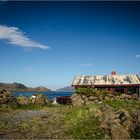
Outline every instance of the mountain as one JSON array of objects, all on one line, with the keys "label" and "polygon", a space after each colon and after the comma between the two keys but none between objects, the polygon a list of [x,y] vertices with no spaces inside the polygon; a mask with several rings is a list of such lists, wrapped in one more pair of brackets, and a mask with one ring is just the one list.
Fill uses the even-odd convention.
[{"label": "mountain", "polygon": [[24,85],[20,83],[11,83],[13,84],[7,83],[0,83],[0,88],[2,88],[6,89],[10,91],[19,90],[19,89],[22,90],[27,90],[28,88]]},{"label": "mountain", "polygon": [[20,83],[15,83],[17,82],[13,83],[0,83],[0,90],[2,88],[6,89],[10,91],[15,91],[19,92],[17,91],[21,92],[19,91],[26,92],[40,92],[51,91],[51,90],[45,87],[42,87],[42,86],[34,88],[28,87]]},{"label": "mountain", "polygon": [[56,90],[56,92],[75,92],[75,88],[71,86],[66,86],[68,87],[61,88]]},{"label": "mountain", "polygon": [[33,89],[37,92],[46,92],[47,90],[47,92],[51,91],[51,90],[45,87],[41,86],[35,88],[31,88]]}]

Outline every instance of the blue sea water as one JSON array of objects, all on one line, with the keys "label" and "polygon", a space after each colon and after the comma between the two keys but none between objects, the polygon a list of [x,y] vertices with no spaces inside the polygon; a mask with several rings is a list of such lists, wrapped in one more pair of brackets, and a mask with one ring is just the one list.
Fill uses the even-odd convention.
[{"label": "blue sea water", "polygon": [[[42,92],[40,93],[45,95],[50,99],[52,99],[56,97],[65,96],[71,96],[72,94],[72,92]],[[16,96],[25,96],[29,97],[36,93],[37,92],[14,92],[13,95]]]}]

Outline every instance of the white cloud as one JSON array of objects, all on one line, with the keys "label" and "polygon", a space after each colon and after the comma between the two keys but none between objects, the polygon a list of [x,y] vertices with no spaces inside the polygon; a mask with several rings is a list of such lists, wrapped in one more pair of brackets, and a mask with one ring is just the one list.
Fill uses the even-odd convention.
[{"label": "white cloud", "polygon": [[79,65],[82,67],[87,66],[92,66],[94,64],[90,63],[87,63]]},{"label": "white cloud", "polygon": [[20,47],[23,47],[28,49],[29,48],[36,48],[47,49],[50,48],[46,45],[43,45],[37,42],[32,40],[25,35],[25,33],[24,33],[20,30],[18,29],[20,28],[14,27],[9,27],[5,25],[0,25],[0,40],[4,40],[8,41],[7,43],[14,45],[16,45]]},{"label": "white cloud", "polygon": [[136,58],[140,58],[140,54],[138,54],[137,53]]},{"label": "white cloud", "polygon": [[31,72],[32,71],[32,67],[30,66],[26,66],[28,67],[24,67],[23,66],[22,71],[26,71]]}]

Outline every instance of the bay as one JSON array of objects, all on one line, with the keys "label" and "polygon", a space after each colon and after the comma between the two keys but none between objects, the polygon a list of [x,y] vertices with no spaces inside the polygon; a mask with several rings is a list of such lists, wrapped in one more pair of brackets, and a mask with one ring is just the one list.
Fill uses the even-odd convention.
[{"label": "bay", "polygon": [[[41,94],[43,94],[49,98],[50,99],[51,99],[62,96],[71,96],[72,94],[72,92],[41,92]],[[17,97],[20,96],[24,96],[28,97],[33,96],[31,95],[38,93],[36,92],[13,92],[13,95]]]}]

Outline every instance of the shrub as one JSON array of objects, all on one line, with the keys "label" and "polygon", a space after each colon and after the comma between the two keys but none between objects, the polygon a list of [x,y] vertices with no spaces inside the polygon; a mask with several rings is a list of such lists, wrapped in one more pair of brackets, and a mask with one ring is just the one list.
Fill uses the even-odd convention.
[{"label": "shrub", "polygon": [[85,94],[83,95],[89,96],[95,94],[96,94],[96,92],[93,88],[89,87],[85,88],[81,87],[83,88],[78,88],[76,89],[76,93],[81,94]]}]

